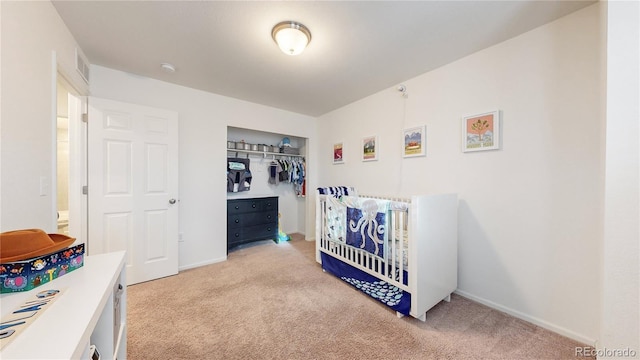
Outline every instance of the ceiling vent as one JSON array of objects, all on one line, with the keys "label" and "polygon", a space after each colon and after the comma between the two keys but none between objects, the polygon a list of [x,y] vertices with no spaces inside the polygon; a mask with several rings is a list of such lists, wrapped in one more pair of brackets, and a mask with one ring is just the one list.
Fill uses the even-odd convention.
[{"label": "ceiling vent", "polygon": [[76,68],[79,73],[86,83],[89,84],[89,63],[81,54],[76,47]]}]

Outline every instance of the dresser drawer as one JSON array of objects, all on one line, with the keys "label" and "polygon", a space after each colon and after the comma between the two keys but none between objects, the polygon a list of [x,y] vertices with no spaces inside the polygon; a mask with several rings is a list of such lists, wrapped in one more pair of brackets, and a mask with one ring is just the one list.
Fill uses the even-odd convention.
[{"label": "dresser drawer", "polygon": [[228,215],[244,213],[253,212],[276,210],[277,212],[277,205],[278,197],[268,197],[266,198],[243,199],[229,200],[227,206],[227,213]]},{"label": "dresser drawer", "polygon": [[262,224],[260,225],[250,226],[232,229],[228,229],[228,247],[244,243],[261,240],[274,239],[276,238],[278,230],[276,224]]},{"label": "dresser drawer", "polygon": [[276,222],[278,217],[277,211],[267,211],[250,213],[236,214],[229,214],[228,217],[227,228],[232,229],[236,228]]}]

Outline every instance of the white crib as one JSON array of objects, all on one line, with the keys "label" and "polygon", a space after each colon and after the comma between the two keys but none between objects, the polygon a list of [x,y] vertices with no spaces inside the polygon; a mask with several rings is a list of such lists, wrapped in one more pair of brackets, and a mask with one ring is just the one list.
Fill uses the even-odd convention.
[{"label": "white crib", "polygon": [[[323,265],[322,269],[346,280],[332,265],[336,259],[341,268],[346,264],[367,274],[385,283],[385,290],[391,288],[403,294],[409,294],[406,304],[410,303],[410,310],[397,311],[398,316],[402,316],[406,313],[423,321],[426,321],[426,312],[442,300],[449,301],[451,293],[457,288],[457,194],[424,195],[414,196],[408,199],[372,196],[358,196],[356,200],[363,202],[369,199],[388,200],[389,208],[386,214],[384,237],[386,249],[384,257],[377,256],[361,248],[331,239],[336,236],[330,232],[328,214],[336,215],[328,211],[328,204],[334,204],[333,195],[323,195],[318,192],[316,196],[316,260]],[[359,288],[359,283],[348,281]],[[353,194],[355,189],[349,188]]]}]

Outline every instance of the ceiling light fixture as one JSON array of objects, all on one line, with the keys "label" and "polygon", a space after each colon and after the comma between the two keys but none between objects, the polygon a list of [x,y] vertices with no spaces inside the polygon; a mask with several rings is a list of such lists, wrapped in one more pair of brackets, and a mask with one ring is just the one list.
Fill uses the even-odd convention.
[{"label": "ceiling light fixture", "polygon": [[272,37],[284,53],[288,55],[298,55],[303,51],[311,40],[311,34],[308,28],[302,24],[292,21],[285,21],[279,23],[272,28]]}]

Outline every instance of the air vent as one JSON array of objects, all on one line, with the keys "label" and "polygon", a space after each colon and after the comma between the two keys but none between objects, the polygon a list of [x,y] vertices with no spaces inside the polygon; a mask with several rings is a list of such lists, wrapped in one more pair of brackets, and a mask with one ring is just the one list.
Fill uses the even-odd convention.
[{"label": "air vent", "polygon": [[86,83],[89,84],[89,65],[88,61],[84,58],[78,50],[76,47],[76,68],[79,73]]}]

